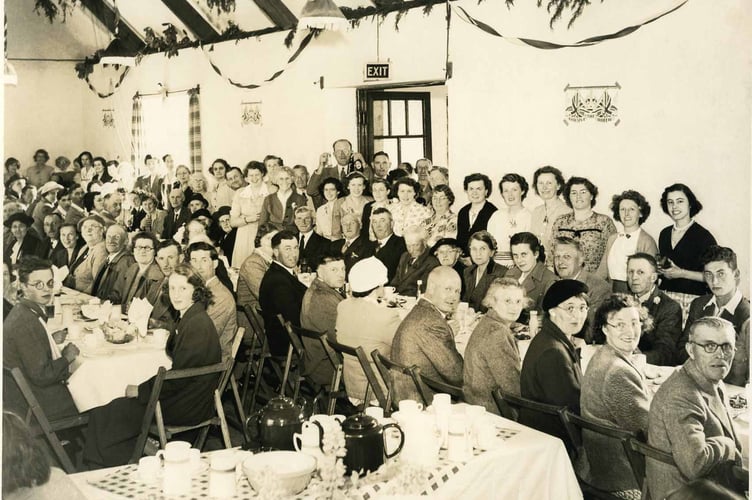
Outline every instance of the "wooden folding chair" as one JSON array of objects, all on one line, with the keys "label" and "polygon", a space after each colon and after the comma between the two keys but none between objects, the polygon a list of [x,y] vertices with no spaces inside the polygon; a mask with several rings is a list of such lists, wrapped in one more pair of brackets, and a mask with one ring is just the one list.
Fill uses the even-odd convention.
[{"label": "wooden folding chair", "polygon": [[[637,484],[641,486],[640,470],[638,464],[633,463],[633,459],[627,451],[628,440],[638,438],[635,433],[617,428],[612,426],[605,425],[588,418],[574,414],[568,410],[564,410],[561,414],[564,425],[570,438],[575,443],[575,449],[579,451],[582,444],[582,431],[587,430],[618,441],[622,446],[629,462]],[[586,496],[605,500],[618,500],[618,497],[608,491],[597,488],[588,483],[587,479],[579,476],[575,467],[575,470],[581,489]]]},{"label": "wooden folding chair", "polygon": [[[343,360],[345,355],[354,357],[358,360],[367,380],[366,390],[363,397],[364,403],[364,408],[370,404],[370,392],[372,391],[381,408],[386,410],[387,400],[387,395],[383,390],[380,378],[374,370],[372,365],[373,361],[369,359],[365,351],[362,346],[354,347],[339,343],[335,341],[329,340],[329,345],[337,354],[339,358],[339,373],[341,378],[343,367]],[[386,383],[382,385],[386,388]]]},{"label": "wooden folding chair", "polygon": [[227,390],[228,382],[231,390],[234,403],[237,411],[240,424],[240,429],[243,434],[246,444],[249,439],[245,423],[246,417],[243,405],[239,393],[237,382],[234,375],[235,361],[239,347],[244,337],[245,330],[240,326],[236,331],[231,350],[232,357],[229,370],[228,370],[220,383],[220,394],[223,394]]},{"label": "wooden folding chair", "polygon": [[[233,366],[233,360],[228,357],[222,362],[202,367],[167,371],[162,375],[163,366],[158,372],[152,390],[142,426],[142,432],[137,441],[133,458],[138,454],[143,452],[143,447],[149,434],[158,436],[161,449],[165,446],[168,441],[173,435],[197,429],[201,429],[194,443],[194,447],[202,449],[204,445],[211,426],[220,426],[224,444],[227,449],[232,446],[221,398],[222,383],[226,383]],[[213,392],[215,415],[193,425],[175,426],[165,424],[159,396],[165,381],[189,379],[212,374],[216,374],[217,382]],[[153,410],[149,407],[153,404]]]},{"label": "wooden folding chair", "polygon": [[24,419],[34,437],[43,435],[63,469],[69,474],[77,472],[73,463],[56,433],[60,431],[84,426],[88,424],[88,414],[83,414],[52,420],[48,419],[21,370],[17,367],[10,369],[3,366],[3,374],[5,379],[14,381],[25,401],[28,407]]},{"label": "wooden folding chair", "polygon": [[289,325],[294,333],[301,339],[306,338],[315,342],[318,342],[322,349],[325,353],[333,371],[329,390],[325,392],[328,399],[327,406],[327,414],[331,415],[334,414],[337,398],[347,398],[346,392],[340,389],[342,370],[341,360],[337,357],[335,353],[331,352],[325,332],[317,332],[293,325],[287,321],[286,327]]},{"label": "wooden folding chair", "polygon": [[646,473],[646,459],[648,458],[676,467],[676,464],[671,454],[647,444],[635,438],[631,438],[627,440],[625,448],[636,476],[641,490],[644,491],[644,484]]},{"label": "wooden folding chair", "polygon": [[[270,352],[268,342],[263,325],[263,321],[259,312],[248,305],[244,305],[243,310],[251,326],[252,339],[251,352],[248,360],[244,378],[242,400],[244,407],[247,403],[248,389],[250,385],[250,378],[252,374],[254,378],[249,412],[253,414],[262,383],[264,367],[268,364],[280,380],[282,379],[282,370]],[[254,370],[254,361],[257,361],[256,365]],[[254,347],[257,343],[259,348]]]},{"label": "wooden folding chair", "polygon": [[392,369],[410,378],[414,384],[424,406],[429,404],[426,390],[420,378],[420,369],[416,365],[408,366],[404,366],[389,359],[383,355],[376,348],[371,355],[387,387],[387,393],[385,414],[390,406],[392,410],[398,410],[398,401],[394,401],[394,381],[391,372]]},{"label": "wooden folding chair", "polygon": [[451,395],[454,402],[460,402],[464,400],[463,388],[445,383],[445,382],[436,380],[420,373],[420,377],[422,382],[430,389],[437,393],[445,393]]},{"label": "wooden folding chair", "polygon": [[502,417],[506,418],[513,421],[517,422],[519,417],[518,411],[505,400],[501,389],[497,387],[497,388],[492,391],[492,395]]},{"label": "wooden folding chair", "polygon": [[288,338],[289,343],[283,371],[282,382],[279,394],[285,397],[288,381],[291,385],[292,391],[292,399],[297,401],[301,383],[306,378],[302,374],[302,361],[305,356],[305,347],[297,334],[293,331],[292,326],[280,313],[277,317],[285,332]]}]

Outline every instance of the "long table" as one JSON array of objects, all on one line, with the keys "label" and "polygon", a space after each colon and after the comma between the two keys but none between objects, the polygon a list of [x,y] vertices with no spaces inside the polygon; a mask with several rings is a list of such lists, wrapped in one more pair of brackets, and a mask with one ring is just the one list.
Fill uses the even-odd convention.
[{"label": "long table", "polygon": [[[423,480],[413,494],[427,493],[432,498],[446,499],[473,498],[558,500],[563,499],[581,499],[582,495],[563,443],[558,439],[512,421],[487,413],[487,418],[493,419],[497,429],[497,436],[494,446],[488,451],[478,452],[466,462],[448,463],[443,450],[440,460],[434,467],[423,470]],[[102,500],[121,500],[125,498],[160,498],[159,485],[153,486],[142,485],[135,480],[136,465],[119,467],[75,474],[70,476],[87,498]],[[373,498],[389,493],[398,485],[402,485],[404,478],[398,475],[390,479],[365,485],[356,490],[347,490],[348,498]],[[208,498],[208,471],[194,478],[190,498]],[[259,498],[258,494],[252,490],[244,476],[239,476],[238,493],[234,498]],[[305,491],[297,498],[310,498]],[[395,469],[404,470],[397,461]]]}]

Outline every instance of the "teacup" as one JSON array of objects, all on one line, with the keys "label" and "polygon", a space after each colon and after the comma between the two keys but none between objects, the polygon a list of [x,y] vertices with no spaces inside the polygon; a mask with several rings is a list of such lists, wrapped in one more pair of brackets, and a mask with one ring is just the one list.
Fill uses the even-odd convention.
[{"label": "teacup", "polygon": [[159,458],[155,456],[145,456],[139,460],[137,472],[139,480],[144,483],[155,483],[160,477],[162,468],[161,463]]}]

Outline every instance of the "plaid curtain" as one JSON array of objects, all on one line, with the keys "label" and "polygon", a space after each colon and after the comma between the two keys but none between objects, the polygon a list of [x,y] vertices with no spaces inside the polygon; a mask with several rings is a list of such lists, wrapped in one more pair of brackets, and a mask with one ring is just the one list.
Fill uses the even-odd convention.
[{"label": "plaid curtain", "polygon": [[202,172],[203,168],[202,163],[201,132],[200,116],[199,97],[199,86],[194,89],[189,90],[189,136],[190,164],[192,172]]},{"label": "plaid curtain", "polygon": [[141,102],[141,98],[138,93],[133,97],[132,119],[131,158],[131,162],[136,172],[136,175],[140,175],[142,167],[142,157],[144,149],[143,130],[143,122]]}]

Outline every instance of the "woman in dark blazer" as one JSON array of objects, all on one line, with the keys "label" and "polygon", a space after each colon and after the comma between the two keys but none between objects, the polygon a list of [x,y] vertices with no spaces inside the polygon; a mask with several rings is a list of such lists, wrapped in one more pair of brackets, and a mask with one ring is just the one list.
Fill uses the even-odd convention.
[{"label": "woman in dark blazer", "polygon": [[[600,346],[590,360],[582,382],[580,403],[582,415],[599,423],[631,432],[647,434],[649,406],[648,389],[644,375],[634,363],[632,356],[638,345],[641,335],[643,316],[639,302],[630,295],[614,294],[602,303],[595,314],[594,327],[597,336],[605,337],[605,345]],[[612,438],[584,430],[583,441],[590,465],[590,483],[599,489],[614,492],[621,498],[639,498],[640,492],[621,442]]]},{"label": "woman in dark blazer", "polygon": [[[7,242],[4,249],[4,255],[13,265],[25,256],[32,255],[43,257],[46,252],[46,245],[29,231],[33,224],[34,219],[23,212],[18,212],[8,217],[4,222],[4,226],[10,230],[11,236]],[[20,241],[20,245],[16,244]]]},{"label": "woman in dark blazer", "polygon": [[[221,362],[221,352],[218,335],[212,321],[206,312],[206,307],[211,298],[211,293],[196,270],[186,262],[177,266],[169,278],[167,287],[171,303],[178,312],[180,318],[175,329],[167,339],[166,350],[172,361],[172,369],[196,368]],[[108,405],[91,410],[83,459],[90,465],[96,467],[120,465],[129,461],[141,424],[154,381],[153,377],[138,386],[127,386],[124,398],[115,399]],[[217,383],[217,375],[207,375],[187,380],[165,381],[160,394],[160,400],[165,423],[169,425],[192,425],[210,416],[213,406],[212,393]]]},{"label": "woman in dark blazer", "polygon": [[492,258],[496,250],[496,239],[488,232],[483,230],[475,233],[470,236],[467,249],[471,259],[472,264],[463,271],[463,291],[462,300],[468,303],[475,311],[486,312],[488,308],[482,304],[488,288],[494,279],[503,277],[507,271],[506,267],[494,262]]},{"label": "woman in dark blazer", "polygon": [[535,310],[542,313],[542,302],[547,290],[559,278],[545,266],[545,251],[535,235],[529,232],[523,232],[514,234],[510,240],[510,245],[515,266],[506,273],[505,277],[519,280],[524,274],[524,278],[521,283],[527,297],[532,303],[526,310]]}]

